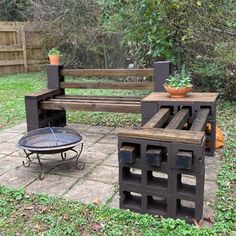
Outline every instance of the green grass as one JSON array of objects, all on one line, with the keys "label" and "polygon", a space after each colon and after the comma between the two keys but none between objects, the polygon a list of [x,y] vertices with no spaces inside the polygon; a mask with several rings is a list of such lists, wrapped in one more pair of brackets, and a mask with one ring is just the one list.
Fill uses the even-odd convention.
[{"label": "green grass", "polygon": [[[224,130],[227,134],[227,138],[224,151],[222,157],[222,165],[218,179],[219,190],[217,194],[215,222],[213,228],[198,228],[192,225],[191,226],[180,220],[164,219],[147,215],[142,215],[123,210],[113,209],[91,205],[84,205],[80,203],[41,195],[30,195],[26,193],[22,189],[14,190],[4,187],[0,187],[0,235],[87,235],[143,235],[152,236],[156,235],[165,236],[175,236],[190,235],[188,236],[227,235],[232,236],[236,235],[236,210],[235,197],[236,189],[235,185],[236,179],[235,167],[236,161],[236,103],[221,102],[218,107],[218,120]],[[24,119],[24,106],[22,97],[26,93],[44,87],[45,81],[40,79],[42,74],[23,75],[18,76],[0,77],[1,121],[5,127],[15,124]],[[121,120],[117,120],[114,116],[115,122],[104,115],[105,123],[109,121],[109,124],[124,125],[130,118],[125,115]],[[97,118],[93,118],[95,123],[103,124],[99,112]],[[84,117],[78,117],[74,112],[76,122],[83,121]],[[13,94],[18,96],[14,99],[10,99]],[[7,105],[2,106],[2,101],[6,101]],[[135,119],[131,117],[138,123],[139,118]],[[69,117],[73,121],[73,114]],[[9,111],[12,114],[4,114]]]},{"label": "green grass", "polygon": [[25,117],[24,99],[24,95],[41,89],[46,87],[46,82],[44,73],[30,73],[28,74],[21,74],[5,76],[1,76],[0,79],[0,129],[8,127],[18,123],[24,121]]}]

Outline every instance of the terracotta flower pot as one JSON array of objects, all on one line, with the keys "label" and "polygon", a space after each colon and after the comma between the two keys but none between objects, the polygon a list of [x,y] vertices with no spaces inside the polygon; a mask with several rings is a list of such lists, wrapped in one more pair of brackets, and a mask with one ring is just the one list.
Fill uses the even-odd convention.
[{"label": "terracotta flower pot", "polygon": [[166,85],[164,87],[167,93],[168,92],[170,95],[170,97],[177,98],[182,98],[186,96],[188,92],[191,92],[192,90],[192,85],[191,87],[177,88],[170,87]]},{"label": "terracotta flower pot", "polygon": [[59,65],[60,63],[60,55],[59,54],[57,55],[49,55],[49,60],[51,65]]}]

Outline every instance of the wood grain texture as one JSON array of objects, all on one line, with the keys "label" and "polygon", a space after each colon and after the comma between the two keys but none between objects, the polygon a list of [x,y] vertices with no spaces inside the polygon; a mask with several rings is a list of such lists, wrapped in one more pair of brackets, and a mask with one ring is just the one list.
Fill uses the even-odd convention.
[{"label": "wood grain texture", "polygon": [[189,117],[189,109],[185,108],[182,108],[181,110],[177,112],[169,123],[166,127],[166,129],[181,129],[185,126],[184,125],[187,121]]},{"label": "wood grain texture", "polygon": [[61,70],[61,76],[84,77],[140,77],[153,76],[154,72],[154,69],[152,68],[148,68],[146,69],[67,69]]},{"label": "wood grain texture", "polygon": [[201,109],[200,109],[190,129],[190,130],[195,131],[204,131],[206,127],[208,119],[210,113],[210,109],[208,108],[203,108]]},{"label": "wood grain texture", "polygon": [[126,104],[119,102],[116,103],[118,104],[105,103],[107,102],[97,103],[96,101],[86,102],[75,102],[65,101],[61,102],[51,101],[44,101],[39,104],[39,108],[41,109],[54,110],[70,110],[87,111],[106,112],[110,112],[131,113],[140,113],[141,111],[141,104],[136,104],[130,103],[132,104]]},{"label": "wood grain texture", "polygon": [[162,92],[157,92],[159,93],[154,92],[144,98],[143,101],[148,102],[152,102],[167,101],[175,103],[184,102],[204,102],[208,103],[211,102],[215,102],[217,99],[219,94],[217,93],[195,93],[197,92],[187,94],[187,96],[183,98],[171,98],[168,93]]},{"label": "wood grain texture", "polygon": [[71,88],[90,89],[113,89],[132,90],[151,90],[154,88],[154,84],[150,82],[115,82],[111,83],[99,82],[61,82],[60,85],[61,88]]},{"label": "wood grain texture", "polygon": [[170,116],[170,109],[166,108],[162,108],[142,127],[147,128],[155,128],[153,127],[159,128],[163,126],[166,121],[167,121]]},{"label": "wood grain texture", "polygon": [[205,136],[204,132],[198,131],[175,130],[158,128],[154,128],[150,129],[139,127],[141,128],[127,128],[119,129],[118,136],[132,138],[136,138],[141,139],[158,141],[169,142],[175,142],[193,144],[202,144],[203,141]]},{"label": "wood grain texture", "polygon": [[66,99],[70,100],[71,99],[88,100],[95,100],[110,101],[108,100],[117,101],[142,101],[140,100],[144,97],[140,96],[98,96],[80,95],[64,95],[60,96],[57,96],[54,98],[59,99]]}]

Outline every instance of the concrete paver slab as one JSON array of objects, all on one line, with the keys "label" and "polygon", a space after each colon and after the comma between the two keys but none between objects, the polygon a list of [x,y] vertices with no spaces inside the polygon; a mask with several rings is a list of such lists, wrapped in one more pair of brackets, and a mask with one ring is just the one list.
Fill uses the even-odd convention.
[{"label": "concrete paver slab", "polygon": [[38,193],[47,194],[51,196],[55,196],[59,197],[60,196],[75,182],[77,181],[75,180],[77,179],[64,176],[54,175],[50,175],[46,174],[43,180],[40,180],[38,179],[27,187],[26,186],[26,191],[30,193]]},{"label": "concrete paver slab", "polygon": [[119,166],[118,158],[118,154],[113,154],[109,156],[102,164],[103,165],[105,165],[117,167]]},{"label": "concrete paver slab", "polygon": [[0,184],[3,185],[16,188],[25,187],[31,183],[38,178],[38,174],[36,173],[28,172],[17,170],[11,170],[0,176]]},{"label": "concrete paver slab", "polygon": [[99,166],[93,170],[93,172],[86,177],[86,179],[93,180],[100,182],[111,184],[118,184],[118,168],[116,167],[100,165],[101,166]]},{"label": "concrete paver slab", "polygon": [[113,130],[114,130],[114,127],[102,126],[91,126],[90,128],[86,130],[86,132],[91,133],[103,134],[107,134]]},{"label": "concrete paver slab", "polygon": [[82,180],[84,181],[80,181],[69,190],[64,196],[64,197],[68,199],[77,200],[83,203],[87,203],[104,204],[112,197],[114,193],[114,189],[112,185],[93,181],[89,180]]}]

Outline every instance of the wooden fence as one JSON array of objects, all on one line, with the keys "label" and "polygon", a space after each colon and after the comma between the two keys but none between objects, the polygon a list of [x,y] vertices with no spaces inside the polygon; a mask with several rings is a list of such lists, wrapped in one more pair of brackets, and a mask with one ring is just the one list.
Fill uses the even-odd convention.
[{"label": "wooden fence", "polygon": [[41,70],[43,66],[47,63],[47,57],[45,51],[42,46],[42,37],[39,31],[33,30],[28,23],[16,22],[0,22],[0,75],[5,74],[9,74],[25,72],[30,72],[37,71]]}]

